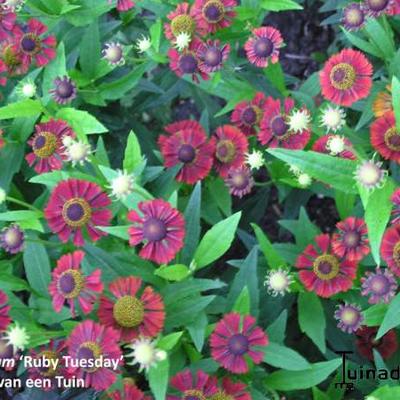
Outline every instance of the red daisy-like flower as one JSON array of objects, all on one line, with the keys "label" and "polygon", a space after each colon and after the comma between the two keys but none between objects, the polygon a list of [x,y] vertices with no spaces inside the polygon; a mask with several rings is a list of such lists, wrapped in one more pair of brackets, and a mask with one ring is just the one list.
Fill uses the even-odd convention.
[{"label": "red daisy-like flower", "polygon": [[[0,58],[4,64],[7,72],[8,76],[13,76],[22,75],[26,73],[29,68],[29,64],[24,64],[22,59],[22,55],[20,51],[19,52],[19,47],[16,43],[13,36],[9,36],[9,37],[0,42]],[[5,85],[5,76],[2,76],[2,81]],[[1,74],[4,75],[4,72]]]},{"label": "red daisy-like flower", "polygon": [[16,14],[13,12],[1,11],[0,14],[0,41],[2,41],[8,38],[15,25],[16,18]]},{"label": "red daisy-like flower", "polygon": [[388,359],[397,351],[398,345],[397,337],[396,333],[394,329],[390,330],[384,335],[380,339],[376,340],[375,338],[378,331],[378,327],[371,327],[363,326],[356,331],[356,345],[359,353],[363,356],[371,361],[374,361],[373,350],[374,349],[379,352],[383,359]]},{"label": "red daisy-like flower", "polygon": [[335,139],[338,135],[331,134],[327,134],[317,139],[313,145],[312,148],[313,151],[321,153],[334,155],[341,158],[355,160],[356,157],[352,150],[353,146],[349,139],[345,138],[341,138],[345,146],[343,150],[337,153],[332,153],[331,148],[330,150],[329,142]]},{"label": "red daisy-like flower", "polygon": [[244,46],[247,58],[250,62],[258,67],[263,68],[267,67],[270,61],[273,65],[279,61],[279,50],[283,45],[283,39],[279,30],[269,26],[254,29],[252,32],[253,36],[248,39]]},{"label": "red daisy-like flower", "polygon": [[242,316],[237,313],[231,313],[224,316],[222,320],[218,322],[210,338],[211,353],[214,360],[218,362],[224,368],[234,373],[239,374],[248,372],[249,367],[246,361],[247,357],[251,359],[255,364],[259,364],[263,360],[264,354],[258,347],[263,347],[268,345],[268,338],[262,329],[256,325],[256,319],[250,315]]},{"label": "red daisy-like flower", "polygon": [[[135,5],[135,3],[133,1],[129,0],[117,0],[116,3],[116,7],[118,11],[122,12],[127,11],[134,7]],[[113,4],[113,0],[109,0],[110,5],[112,2]]]},{"label": "red daisy-like flower", "polygon": [[201,400],[210,398],[217,393],[217,379],[200,370],[197,371],[196,376],[193,376],[190,370],[185,370],[180,372],[171,378],[170,385],[175,389],[182,393],[181,395],[168,395],[166,400],[184,400],[197,399]]},{"label": "red daisy-like flower", "polygon": [[66,243],[73,235],[73,243],[77,246],[83,246],[84,242],[83,233],[83,229],[86,230],[91,240],[96,241],[108,234],[96,228],[96,226],[108,226],[112,217],[111,211],[105,208],[110,205],[111,201],[108,197],[97,184],[87,181],[75,179],[68,179],[57,184],[51,194],[45,210],[45,217],[51,230],[59,236],[60,240]]},{"label": "red daisy-like flower", "polygon": [[5,145],[5,140],[3,136],[4,134],[4,132],[1,128],[0,130],[0,151]]},{"label": "red daisy-like flower", "polygon": [[214,33],[218,30],[230,26],[232,23],[232,19],[236,16],[236,12],[232,9],[237,6],[237,0],[195,0],[193,7],[193,13],[200,31],[206,34],[209,33]]},{"label": "red daisy-like flower", "polygon": [[39,174],[62,169],[63,161],[65,158],[64,153],[63,138],[67,136],[75,139],[75,134],[67,123],[61,120],[54,120],[52,119],[48,122],[36,124],[35,129],[35,133],[28,143],[32,147],[32,152],[26,155],[26,160],[30,166],[35,165],[34,169]]},{"label": "red daisy-like flower", "polygon": [[391,201],[393,204],[393,206],[391,214],[392,220],[391,218],[391,223],[394,225],[399,223],[400,221],[400,188],[399,188],[394,191],[394,192],[391,197]]},{"label": "red daisy-like flower", "polygon": [[174,48],[169,49],[168,54],[170,62],[169,65],[171,70],[175,72],[178,77],[182,77],[183,75],[188,74],[192,76],[193,81],[199,83],[198,75],[200,75],[203,80],[208,80],[209,76],[206,72],[199,70],[199,64],[200,62],[197,54],[203,43],[198,39],[194,38],[191,42],[188,48],[184,49],[181,53]]},{"label": "red daisy-like flower", "polygon": [[171,41],[175,39],[178,35],[182,33],[186,33],[190,35],[194,34],[196,30],[196,22],[194,18],[194,15],[190,7],[189,3],[184,2],[178,4],[175,10],[169,13],[166,17],[172,22],[164,24],[164,32],[166,37]]},{"label": "red daisy-like flower", "polygon": [[42,37],[48,30],[47,26],[33,18],[27,21],[27,29],[23,30],[20,28],[14,30],[15,40],[18,45],[18,48],[21,54],[22,64],[28,67],[31,65],[33,60],[35,61],[37,66],[39,67],[47,65],[56,56],[56,52],[55,48],[57,43],[55,36]]},{"label": "red daisy-like flower", "polygon": [[128,342],[139,337],[155,337],[163,330],[165,316],[164,305],[161,296],[155,292],[150,286],[146,286],[139,298],[138,293],[141,288],[142,280],[139,278],[131,276],[117,279],[110,284],[109,289],[114,298],[111,299],[103,295],[100,299],[100,304],[98,312],[99,321],[104,325],[113,327],[120,335],[120,340]]},{"label": "red daisy-like flower", "polygon": [[[263,117],[260,124],[260,130],[258,134],[258,139],[262,145],[266,145],[270,148],[280,147],[290,149],[303,149],[309,141],[311,134],[308,124],[300,127],[300,130],[294,130],[290,125],[290,119],[295,111],[294,106],[294,102],[291,98],[286,98],[283,104],[283,108],[280,100],[269,97],[265,101]],[[308,112],[306,109],[297,111],[303,113],[304,117],[307,118]]]},{"label": "red daisy-like flower", "polygon": [[263,116],[266,99],[265,95],[259,91],[251,101],[247,101],[239,102],[235,107],[231,115],[231,122],[239,128],[244,134],[249,135],[254,135],[258,127]]},{"label": "red daisy-like flower", "polygon": [[76,326],[70,335],[67,341],[68,349],[68,354],[72,360],[76,360],[80,363],[87,363],[87,367],[82,367],[76,362],[71,365],[68,371],[75,377],[79,379],[84,379],[86,387],[91,387],[99,391],[107,389],[116,381],[116,374],[121,371],[103,366],[95,366],[95,361],[101,358],[110,360],[120,366],[123,364],[121,351],[118,344],[119,336],[115,330],[109,327],[105,327],[90,320],[86,320]]},{"label": "red daisy-like flower", "polygon": [[320,80],[322,95],[327,99],[338,105],[350,106],[355,102],[368,96],[372,85],[372,78],[373,69],[371,64],[362,52],[349,49],[345,49],[340,52],[330,57],[325,64],[323,69],[320,73]]},{"label": "red daisy-like flower", "polygon": [[62,256],[57,262],[57,266],[52,272],[52,280],[49,286],[49,292],[52,297],[52,301],[53,307],[56,312],[60,312],[65,302],[69,304],[73,316],[75,316],[75,300],[77,300],[84,314],[90,313],[97,298],[96,293],[101,293],[103,290],[103,285],[101,281],[101,270],[97,269],[87,276],[84,275],[81,269],[81,264],[85,256],[83,251],[78,250]]},{"label": "red daisy-like flower", "polygon": [[[66,367],[64,355],[66,355],[66,345],[65,341],[57,341],[51,340],[50,343],[41,347],[37,350],[31,350],[30,355],[33,360],[53,360],[58,363],[55,369],[54,365],[37,367],[33,366],[28,369],[29,378],[43,382],[42,387],[43,391],[49,391],[58,387],[58,383],[55,377],[57,376],[61,376],[65,378],[71,378],[71,375]],[[48,382],[50,380],[51,385],[43,384]]]},{"label": "red daisy-like flower", "polygon": [[315,239],[316,246],[310,243],[296,261],[296,267],[300,269],[299,274],[300,279],[308,291],[314,291],[318,296],[325,297],[329,297],[337,293],[346,291],[350,289],[356,276],[357,262],[346,259],[341,259],[331,251],[331,240],[328,234],[320,234]]},{"label": "red daisy-like flower", "polygon": [[383,236],[381,246],[381,253],[382,257],[387,264],[387,265],[395,275],[400,276],[400,224],[396,224],[387,229]]},{"label": "red daisy-like flower", "polygon": [[246,392],[247,388],[245,384],[241,382],[233,382],[229,377],[223,377],[221,387],[218,391],[218,393],[215,397],[215,399],[228,400],[252,400],[250,393]]},{"label": "red daisy-like flower", "polygon": [[176,176],[177,181],[193,184],[199,180],[204,179],[209,173],[213,163],[213,158],[215,147],[214,140],[208,141],[206,134],[203,128],[197,121],[189,120],[184,120],[166,126],[164,129],[170,136],[161,135],[158,140],[161,152],[163,154],[165,167],[170,168],[182,162],[183,166]]},{"label": "red daisy-like flower", "polygon": [[139,254],[142,258],[151,260],[159,264],[167,263],[173,259],[183,246],[183,241],[185,234],[185,222],[182,214],[167,202],[161,199],[153,200],[139,203],[138,207],[142,214],[142,218],[135,210],[128,212],[128,220],[133,222],[133,226],[130,227],[128,231],[130,236],[129,244],[134,247],[140,243],[144,244]]},{"label": "red daisy-like flower", "polygon": [[221,46],[219,40],[213,40],[209,39],[206,43],[201,42],[201,43],[197,51],[197,55],[199,62],[198,66],[200,70],[205,73],[211,73],[220,70],[222,67],[224,62],[228,59],[230,50],[230,44],[225,44]]},{"label": "red daisy-like flower", "polygon": [[5,86],[7,84],[8,76],[8,70],[6,65],[1,59],[0,62],[0,84],[1,86]]},{"label": "red daisy-like flower", "polygon": [[123,390],[121,391],[116,390],[109,394],[110,399],[113,400],[152,400],[152,396],[147,396],[132,382],[127,381],[129,382],[124,382]]},{"label": "red daisy-like flower", "polygon": [[379,153],[383,158],[392,160],[400,164],[400,134],[397,130],[394,112],[390,111],[378,118],[371,124],[370,133],[371,144]]},{"label": "red daisy-like flower", "polygon": [[338,222],[336,225],[338,232],[333,234],[332,239],[332,250],[338,257],[347,259],[351,261],[359,261],[369,254],[370,250],[369,245],[369,241],[367,235],[367,228],[363,219],[361,218],[349,217],[342,221]]},{"label": "red daisy-like flower", "polygon": [[215,133],[216,145],[214,167],[223,179],[228,176],[228,173],[231,168],[238,168],[244,164],[245,158],[245,154],[248,150],[248,142],[247,138],[237,127],[230,125],[224,125],[217,128]]},{"label": "red daisy-like flower", "polygon": [[0,290],[0,331],[5,331],[10,323],[11,323],[11,319],[9,315],[10,306],[8,304],[8,297],[4,292]]}]

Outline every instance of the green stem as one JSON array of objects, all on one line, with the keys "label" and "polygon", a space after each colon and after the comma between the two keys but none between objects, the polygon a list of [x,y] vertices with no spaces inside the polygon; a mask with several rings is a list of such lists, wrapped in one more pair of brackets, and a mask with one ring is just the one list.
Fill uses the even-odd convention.
[{"label": "green stem", "polygon": [[6,197],[6,201],[14,203],[20,205],[36,212],[37,212],[41,213],[42,211],[35,207],[25,202],[15,198],[8,196]]},{"label": "green stem", "polygon": [[255,186],[265,187],[273,184],[273,181],[270,181],[266,182],[255,182]]}]

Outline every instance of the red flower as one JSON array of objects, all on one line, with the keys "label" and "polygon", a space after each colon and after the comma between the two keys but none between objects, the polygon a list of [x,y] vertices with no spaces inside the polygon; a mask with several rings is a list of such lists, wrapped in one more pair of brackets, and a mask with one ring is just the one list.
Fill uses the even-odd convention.
[{"label": "red flower", "polygon": [[[129,0],[117,0],[117,10],[121,12],[127,11],[135,6],[135,4],[133,1]],[[109,0],[110,5],[113,1],[114,0]]]},{"label": "red flower", "polygon": [[8,297],[1,289],[0,292],[0,331],[5,331],[10,323],[11,323],[11,319],[9,315],[10,307],[8,304]]},{"label": "red flower", "polygon": [[338,105],[349,106],[358,100],[367,97],[370,91],[372,84],[372,75],[373,71],[372,66],[362,52],[349,49],[345,49],[340,52],[330,57],[320,74],[320,81],[322,93],[325,98]]},{"label": "red flower", "polygon": [[215,160],[214,166],[222,178],[227,177],[229,169],[234,168],[238,168],[243,165],[245,158],[245,154],[248,150],[248,141],[245,135],[237,128],[231,125],[224,125],[217,128],[215,134],[216,143]]},{"label": "red flower", "polygon": [[177,175],[176,180],[182,182],[192,184],[205,178],[209,173],[213,163],[213,157],[215,145],[213,140],[207,142],[207,137],[203,127],[196,121],[188,120],[184,120],[166,126],[164,129],[170,136],[161,135],[158,140],[161,152],[163,154],[165,167],[170,168],[182,162],[183,166]]},{"label": "red flower", "polygon": [[5,145],[5,141],[3,137],[4,133],[4,132],[1,128],[0,131],[0,149],[2,149]]},{"label": "red flower", "polygon": [[221,46],[219,40],[213,40],[208,39],[206,43],[200,42],[200,46],[199,46],[197,51],[197,55],[199,62],[198,66],[200,70],[205,73],[211,73],[220,70],[222,67],[224,62],[228,59],[230,50],[230,44],[225,44]]},{"label": "red flower", "polygon": [[152,201],[141,202],[137,205],[143,215],[141,218],[136,211],[130,211],[128,215],[128,220],[134,223],[129,229],[130,238],[129,242],[132,247],[143,242],[144,244],[139,254],[142,258],[151,260],[159,264],[167,263],[173,259],[183,246],[183,241],[185,234],[185,222],[183,217],[179,211],[171,207],[169,203],[161,199],[150,200]]},{"label": "red flower", "polygon": [[140,278],[129,276],[131,277],[118,278],[110,284],[109,289],[114,298],[111,299],[103,295],[100,299],[100,304],[98,312],[99,321],[104,325],[112,327],[120,334],[120,340],[128,342],[139,337],[155,337],[163,330],[165,316],[164,307],[161,296],[155,292],[150,286],[146,286],[139,299],[138,292],[143,284]]},{"label": "red flower", "polygon": [[332,239],[332,250],[338,257],[347,259],[350,261],[359,261],[369,254],[370,250],[368,245],[369,243],[367,236],[367,228],[363,219],[361,218],[349,217],[343,221],[337,223],[336,225],[338,232],[333,234]]},{"label": "red flower", "polygon": [[250,62],[258,67],[263,68],[267,67],[270,61],[273,65],[279,61],[279,50],[283,45],[283,40],[279,30],[269,26],[265,27],[257,28],[252,31],[253,36],[248,39],[244,46],[247,58]]},{"label": "red flower", "polygon": [[35,133],[28,143],[31,147],[33,151],[25,156],[26,160],[30,166],[36,164],[34,168],[37,173],[39,174],[55,170],[59,170],[62,169],[64,157],[63,153],[64,149],[62,139],[67,136],[75,139],[75,134],[69,126],[64,121],[51,119],[49,122],[36,124],[35,129]]},{"label": "red flower", "polygon": [[14,27],[16,19],[16,14],[12,12],[8,12],[3,10],[1,10],[0,15],[0,41],[2,41],[8,38],[12,31]]},{"label": "red flower", "polygon": [[222,380],[222,388],[218,392],[216,399],[242,400],[252,400],[251,394],[246,391],[247,388],[246,385],[240,382],[233,382],[229,377],[224,377]]},{"label": "red flower", "polygon": [[[69,372],[75,377],[79,379],[84,379],[86,388],[90,386],[99,391],[107,389],[116,381],[116,375],[120,371],[103,366],[95,366],[95,362],[101,358],[110,360],[111,362],[115,362],[119,367],[123,363],[122,358],[122,354],[118,344],[119,335],[113,328],[105,327],[90,320],[87,320],[77,325],[71,333],[67,341],[68,347],[68,354],[71,360],[71,365]],[[87,367],[82,367],[76,364],[78,360],[81,363],[87,362]],[[76,360],[74,364],[72,360]]]},{"label": "red flower", "polygon": [[393,208],[391,214],[392,218],[391,223],[394,224],[398,224],[400,221],[400,188],[399,188],[395,190],[391,197],[391,201],[393,204]]},{"label": "red flower", "polygon": [[331,248],[331,242],[328,234],[320,234],[315,239],[316,245],[310,244],[306,247],[302,254],[297,258],[296,267],[300,269],[299,276],[300,279],[308,291],[314,291],[318,296],[325,297],[329,297],[337,293],[346,291],[350,289],[356,276],[357,263],[346,259],[341,259],[332,253]]},{"label": "red flower", "polygon": [[152,398],[151,396],[147,396],[132,382],[124,382],[123,390],[121,391],[114,391],[111,393],[109,395],[112,400],[151,400]]},{"label": "red flower", "polygon": [[4,86],[7,84],[8,76],[8,70],[6,65],[1,59],[0,61],[0,86]]},{"label": "red flower", "polygon": [[173,40],[181,33],[186,33],[190,35],[194,34],[196,30],[196,24],[193,13],[190,8],[190,5],[186,2],[177,4],[176,9],[168,14],[167,17],[172,23],[164,23],[164,31],[165,35],[169,40]]},{"label": "red flower", "polygon": [[236,16],[236,12],[232,9],[237,6],[237,0],[195,0],[193,7],[193,13],[200,31],[205,34],[208,33],[214,33],[218,30],[230,26],[232,23],[232,19]]},{"label": "red flower", "polygon": [[267,346],[268,342],[268,338],[260,327],[256,326],[256,321],[254,317],[248,315],[244,317],[237,313],[231,313],[224,316],[222,320],[218,322],[210,338],[211,353],[214,360],[216,361],[226,369],[237,374],[248,373],[249,367],[246,361],[246,357],[249,357],[255,364],[259,364],[263,360],[264,352],[257,348],[260,346]]},{"label": "red flower", "polygon": [[[3,76],[5,72],[10,76],[22,75],[27,72],[29,68],[29,64],[24,64],[22,60],[22,55],[17,44],[12,36],[11,36],[0,42],[0,59],[4,64],[1,68]],[[5,85],[6,81],[6,77],[2,76],[1,79],[2,85]],[[5,65],[5,71],[4,69]]]},{"label": "red flower", "polygon": [[396,224],[387,229],[383,236],[381,246],[381,253],[382,257],[392,271],[395,275],[400,276],[400,224]]},{"label": "red flower", "polygon": [[101,270],[97,269],[87,276],[84,275],[81,269],[81,264],[85,256],[83,251],[78,250],[62,256],[57,262],[57,266],[52,272],[52,280],[49,286],[49,292],[52,297],[53,308],[56,312],[60,312],[65,302],[68,302],[71,309],[72,316],[75,316],[75,300],[77,300],[84,314],[90,313],[96,300],[96,293],[101,293],[103,290],[103,285],[101,281]]},{"label": "red flower", "polygon": [[383,158],[392,160],[400,164],[400,135],[397,131],[395,117],[393,112],[389,111],[382,116],[378,118],[371,124],[370,133],[371,144],[379,153]]},{"label": "red flower", "polygon": [[34,59],[38,67],[47,65],[56,56],[56,52],[55,48],[57,43],[55,36],[48,36],[44,38],[43,35],[47,32],[48,28],[38,20],[31,18],[27,23],[27,30],[22,30],[21,28],[15,29],[15,40],[18,45],[18,48],[21,53],[22,64],[28,67],[31,65]]},{"label": "red flower", "polygon": [[[294,101],[289,98],[284,99],[283,110],[280,99],[275,100],[271,97],[267,97],[264,107],[264,114],[260,124],[260,130],[258,134],[258,139],[262,145],[266,145],[270,148],[280,147],[290,149],[303,149],[307,144],[310,138],[311,134],[308,124],[305,126],[301,126],[299,131],[297,126],[293,127],[290,126],[290,117],[295,112],[294,107]],[[299,110],[307,120],[308,114],[307,110]]]},{"label": "red flower", "polygon": [[188,74],[192,76],[193,81],[199,83],[198,75],[200,75],[202,79],[207,80],[209,79],[209,75],[199,69],[199,59],[197,53],[202,46],[202,42],[198,39],[194,38],[187,49],[180,53],[174,48],[169,49],[168,54],[170,61],[170,69],[175,72],[178,77],[182,77],[183,75]]},{"label": "red flower", "polygon": [[343,138],[344,143],[345,145],[345,149],[337,154],[333,154],[328,147],[328,142],[338,135],[331,134],[327,134],[317,139],[313,145],[312,148],[313,151],[321,153],[334,155],[341,158],[355,160],[356,157],[352,150],[352,143],[347,138]]},{"label": "red flower", "polygon": [[251,101],[243,101],[237,104],[231,115],[231,122],[239,128],[243,133],[247,135],[251,135],[255,134],[263,115],[265,105],[266,97],[262,92],[258,92],[255,96]]},{"label": "red flower", "polygon": [[211,377],[202,371],[198,370],[195,377],[192,374],[189,369],[176,374],[172,379],[171,377],[170,385],[182,393],[182,396],[170,395],[167,396],[167,400],[171,400],[210,399],[217,391],[217,381],[215,377]]},{"label": "red flower", "polygon": [[374,339],[378,330],[378,327],[371,327],[363,326],[356,331],[356,345],[359,353],[363,356],[371,361],[374,361],[373,350],[374,349],[379,352],[383,359],[388,359],[396,352],[398,347],[398,343],[396,333],[394,329],[390,330],[378,340]]},{"label": "red flower", "polygon": [[73,242],[76,246],[83,246],[84,243],[83,232],[84,227],[92,241],[96,241],[107,234],[95,227],[98,226],[108,226],[112,217],[111,211],[105,208],[110,205],[111,201],[108,197],[97,184],[83,180],[73,179],[68,179],[59,183],[51,193],[49,201],[45,210],[45,217],[51,230],[59,236],[60,240],[66,243],[72,234]]}]

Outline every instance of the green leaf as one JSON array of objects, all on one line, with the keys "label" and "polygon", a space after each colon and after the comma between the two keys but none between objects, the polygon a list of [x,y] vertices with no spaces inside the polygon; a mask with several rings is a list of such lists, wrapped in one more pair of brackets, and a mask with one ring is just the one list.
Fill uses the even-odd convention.
[{"label": "green leaf", "polygon": [[9,119],[20,117],[24,117],[37,116],[42,113],[43,109],[41,104],[39,100],[26,99],[18,102],[12,103],[7,105],[0,108],[0,120]]},{"label": "green leaf", "polygon": [[31,287],[38,293],[45,297],[49,297],[48,286],[51,280],[51,271],[50,262],[45,247],[41,244],[38,243],[26,242],[24,251],[23,258],[27,279]]},{"label": "green leaf", "polygon": [[249,315],[250,313],[250,295],[247,286],[245,286],[238,297],[232,309],[233,312],[236,312],[243,315]]},{"label": "green leaf", "polygon": [[395,117],[396,121],[396,125],[397,131],[400,131],[400,83],[399,79],[395,76],[393,76],[392,81],[392,100]]},{"label": "green leaf", "polygon": [[362,312],[363,316],[364,316],[364,320],[363,324],[367,326],[376,326],[381,325],[386,313],[388,308],[388,304],[375,304]]},{"label": "green leaf", "polygon": [[20,211],[10,211],[2,213],[0,213],[0,221],[24,221],[29,220],[38,219],[42,217],[42,213],[41,212],[22,210]]},{"label": "green leaf", "polygon": [[153,394],[156,400],[163,400],[166,398],[166,394],[168,385],[169,377],[169,363],[168,358],[159,362],[150,368],[148,374],[148,378],[150,387]]},{"label": "green leaf", "polygon": [[173,281],[180,281],[184,279],[190,275],[190,272],[187,266],[182,264],[174,264],[176,265],[172,265],[162,266],[154,271],[155,275],[159,276],[166,280]]},{"label": "green leaf", "polygon": [[370,194],[365,211],[365,220],[368,230],[368,236],[373,257],[375,262],[380,266],[380,246],[383,235],[390,217],[391,211],[393,205],[390,198],[395,188],[395,186],[392,180],[388,178],[382,188],[376,189]]},{"label": "green leaf", "polygon": [[266,347],[264,351],[264,362],[275,367],[291,371],[298,371],[305,370],[312,367],[304,357],[303,357],[297,352],[289,348],[277,343],[271,342]]},{"label": "green leaf", "polygon": [[330,400],[329,395],[321,391],[318,387],[312,387],[313,400]]},{"label": "green leaf", "polygon": [[283,339],[285,338],[285,334],[287,321],[287,310],[283,310],[276,320],[267,327],[266,331],[270,340],[278,343],[283,344]]},{"label": "green leaf", "polygon": [[280,149],[269,149],[268,152],[269,153],[290,165],[296,166],[315,179],[319,180],[337,189],[347,192],[356,193],[354,175],[357,164],[355,161],[345,159],[311,151],[292,150]]},{"label": "green leaf", "polygon": [[181,331],[179,332],[175,332],[161,338],[157,343],[157,348],[164,349],[162,350],[168,351],[173,349],[179,341],[182,336],[183,332]]},{"label": "green leaf", "polygon": [[327,379],[331,373],[341,366],[342,360],[338,358],[333,360],[311,364],[310,363],[310,368],[300,371],[278,371],[273,373],[266,377],[264,381],[268,387],[277,390],[287,391],[303,389],[307,389],[317,385]]},{"label": "green leaf", "polygon": [[338,212],[341,219],[343,220],[352,215],[352,211],[353,211],[356,199],[356,198],[355,194],[351,193],[346,193],[342,191],[336,190],[335,193],[335,201]]},{"label": "green leaf", "polygon": [[301,5],[291,0],[262,0],[261,3],[261,7],[266,10],[271,11],[275,11],[294,10],[302,10],[303,8]]},{"label": "green leaf", "polygon": [[381,24],[378,19],[372,18],[368,18],[364,28],[371,41],[383,54],[385,59],[390,61],[394,55],[395,49],[393,40],[389,34],[384,28]]},{"label": "green leaf", "polygon": [[392,400],[400,398],[400,387],[398,386],[388,387],[390,386],[383,386],[372,392],[368,397],[377,399],[382,400]]},{"label": "green leaf", "polygon": [[298,299],[298,314],[300,329],[304,333],[315,343],[322,353],[325,353],[326,349],[325,335],[326,321],[322,305],[319,298],[313,292],[300,292]]},{"label": "green leaf", "polygon": [[87,27],[84,34],[83,33],[82,40],[80,46],[80,52],[79,61],[81,69],[85,75],[91,78],[95,77],[98,63],[101,57],[101,49],[99,28],[97,19],[91,24]]},{"label": "green leaf", "polygon": [[129,235],[128,230],[131,225],[127,225],[123,226],[96,226],[96,228],[113,236],[120,238],[124,240],[129,240]]},{"label": "green leaf", "polygon": [[133,131],[130,131],[127,141],[123,163],[123,167],[128,173],[132,173],[141,163],[143,159],[141,153],[140,145],[136,135]]},{"label": "green leaf", "polygon": [[382,322],[377,333],[376,338],[378,340],[386,333],[391,329],[399,325],[400,325],[400,315],[399,311],[400,307],[400,293],[398,293],[392,300],[389,305]]},{"label": "green leaf", "polygon": [[288,95],[288,91],[286,87],[285,78],[282,68],[280,63],[270,63],[267,68],[264,69],[265,74],[267,78],[275,88],[279,90],[279,91],[283,96],[287,96]]},{"label": "green leaf", "polygon": [[160,42],[162,30],[162,23],[161,19],[158,19],[149,29],[152,46],[156,52],[158,52],[160,48]]},{"label": "green leaf", "polygon": [[199,244],[194,255],[194,260],[196,268],[199,269],[208,265],[223,255],[229,248],[233,241],[238,224],[241,216],[241,212],[237,212],[226,219],[219,222],[206,232]]},{"label": "green leaf", "polygon": [[191,324],[187,325],[187,328],[194,344],[197,350],[197,351],[201,352],[204,344],[205,339],[205,335],[208,322],[207,316],[205,312],[201,312],[198,316]]},{"label": "green leaf", "polygon": [[371,43],[361,38],[355,34],[348,31],[344,28],[340,27],[345,35],[349,42],[359,49],[376,57],[381,58],[383,57],[382,51],[373,43]]},{"label": "green leaf", "polygon": [[257,240],[263,253],[268,264],[271,269],[278,268],[287,264],[285,261],[274,248],[272,244],[265,233],[261,229],[256,223],[250,223],[256,235]]}]

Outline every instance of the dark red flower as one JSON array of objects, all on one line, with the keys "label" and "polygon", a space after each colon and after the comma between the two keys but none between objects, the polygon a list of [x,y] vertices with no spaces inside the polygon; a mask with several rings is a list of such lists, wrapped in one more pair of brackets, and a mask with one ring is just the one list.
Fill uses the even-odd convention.
[{"label": "dark red flower", "polygon": [[183,165],[176,177],[177,181],[184,182],[191,184],[203,179],[208,175],[212,166],[215,147],[214,139],[209,141],[203,128],[197,121],[189,120],[184,120],[166,126],[164,129],[170,136],[161,135],[158,140],[161,152],[164,158],[164,163],[165,167],[169,168],[183,162]]},{"label": "dark red flower", "polygon": [[[121,12],[127,11],[134,7],[135,5],[135,3],[133,1],[129,0],[116,0],[117,10]],[[110,4],[114,1],[112,0],[108,0]]]},{"label": "dark red flower", "polygon": [[400,224],[396,224],[387,229],[383,236],[381,246],[381,255],[387,265],[395,275],[400,276]]},{"label": "dark red flower", "polygon": [[29,64],[24,64],[21,53],[19,50],[19,46],[16,43],[13,36],[9,36],[8,38],[0,42],[0,58],[3,64],[2,69],[6,68],[2,73],[1,81],[3,85],[6,83],[4,74],[6,70],[9,77],[25,74],[29,68]]},{"label": "dark red flower", "polygon": [[391,218],[391,223],[394,225],[399,223],[400,221],[400,188],[399,188],[394,191],[394,192],[391,197],[391,201],[393,204],[393,206],[391,214],[392,220]]},{"label": "dark red flower", "polygon": [[251,393],[247,392],[247,388],[245,384],[241,382],[235,382],[225,376],[222,380],[221,388],[219,389],[217,395],[211,399],[216,400],[252,400]]},{"label": "dark red flower", "polygon": [[10,12],[2,10],[1,9],[0,16],[0,41],[2,41],[8,38],[12,31],[14,27],[16,19],[16,15],[14,12]]},{"label": "dark red flower", "polygon": [[10,307],[8,303],[8,297],[1,289],[0,292],[0,332],[5,331],[10,323],[11,323],[11,319],[9,315]]},{"label": "dark red flower", "polygon": [[359,353],[363,356],[371,361],[374,361],[373,350],[374,349],[379,352],[383,359],[388,359],[397,351],[398,345],[397,337],[396,333],[394,329],[390,330],[378,340],[375,339],[378,329],[378,327],[371,327],[363,326],[355,333],[356,337],[356,345]]},{"label": "dark red flower", "polygon": [[316,245],[310,244],[306,247],[302,254],[298,256],[296,263],[296,267],[300,269],[299,274],[300,279],[308,291],[314,291],[318,296],[325,297],[329,297],[337,293],[349,290],[352,286],[353,281],[356,277],[357,263],[346,259],[342,259],[333,254],[331,247],[331,240],[328,234],[320,234],[315,239]]},{"label": "dark red flower", "polygon": [[116,390],[109,394],[111,400],[152,400],[152,396],[147,396],[132,382],[124,382],[123,389],[120,391]]},{"label": "dark red flower", "polygon": [[224,125],[217,128],[215,134],[216,143],[215,160],[214,165],[220,176],[224,178],[228,176],[228,171],[232,168],[238,168],[244,164],[245,158],[245,154],[248,150],[248,141],[245,135],[237,128],[231,125]]},{"label": "dark red flower", "polygon": [[230,45],[228,44],[220,45],[220,40],[212,40],[210,39],[205,43],[202,42],[197,51],[197,55],[199,62],[198,66],[200,70],[205,73],[211,73],[220,70],[222,67],[224,62],[228,59],[230,50]]},{"label": "dark red flower", "polygon": [[254,185],[254,180],[252,176],[251,171],[246,166],[242,166],[238,168],[233,168],[229,169],[227,176],[224,180],[229,189],[230,194],[241,198],[245,195],[250,193]]}]

